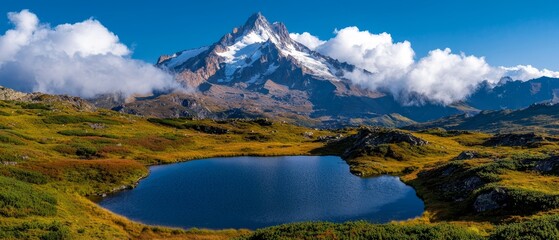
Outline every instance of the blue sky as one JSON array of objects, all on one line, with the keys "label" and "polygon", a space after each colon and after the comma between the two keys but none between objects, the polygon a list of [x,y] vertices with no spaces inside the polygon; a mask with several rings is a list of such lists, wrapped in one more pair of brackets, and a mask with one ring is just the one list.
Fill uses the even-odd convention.
[{"label": "blue sky", "polygon": [[389,32],[396,41],[410,40],[417,57],[425,56],[429,50],[449,47],[454,51],[486,57],[487,62],[493,65],[513,66],[519,64],[530,64],[540,68],[559,70],[559,2],[550,0],[514,1],[437,1],[433,0],[363,1],[350,0],[340,1],[273,1],[269,0],[175,1],[164,0],[154,1],[81,1],[51,0],[47,1],[27,0],[3,0],[0,6],[0,14],[4,15],[0,21],[0,33],[12,27],[5,16],[7,12],[28,9],[38,15],[42,22],[47,22],[54,26],[59,24],[79,22],[91,17],[98,20],[135,51],[132,57],[154,62],[159,55],[211,44],[234,27],[242,24],[252,13],[260,11],[271,21],[285,22],[290,32],[308,32],[325,40],[333,36],[332,30],[352,26],[375,33]]}]

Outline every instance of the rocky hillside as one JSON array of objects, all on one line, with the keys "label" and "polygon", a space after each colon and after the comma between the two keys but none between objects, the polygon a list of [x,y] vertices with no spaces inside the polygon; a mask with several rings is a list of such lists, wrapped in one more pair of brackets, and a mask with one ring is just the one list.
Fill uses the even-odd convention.
[{"label": "rocky hillside", "polygon": [[48,104],[56,104],[61,105],[72,108],[79,111],[83,111],[90,112],[96,109],[94,105],[83,99],[76,97],[65,95],[52,95],[35,92],[36,93],[25,93],[16,91],[12,89],[0,86],[0,100],[7,101],[16,101],[22,103],[28,103],[28,107],[33,108],[33,107],[38,108],[49,108]]},{"label": "rocky hillside", "polygon": [[406,129],[419,130],[439,127],[449,130],[477,130],[491,132],[521,132],[532,131],[554,133],[559,133],[558,127],[559,121],[559,105],[550,103],[543,104],[535,104],[523,109],[517,110],[506,110],[484,111],[474,115],[468,114],[455,115],[424,123],[414,124],[406,127]]}]

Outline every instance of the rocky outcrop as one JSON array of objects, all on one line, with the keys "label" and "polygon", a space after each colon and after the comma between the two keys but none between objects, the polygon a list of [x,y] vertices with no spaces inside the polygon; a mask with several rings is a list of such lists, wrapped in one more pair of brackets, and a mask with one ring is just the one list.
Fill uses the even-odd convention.
[{"label": "rocky outcrop", "polygon": [[482,212],[500,209],[506,207],[507,203],[508,195],[505,189],[501,188],[494,188],[488,192],[478,195],[473,203],[473,207],[476,212]]},{"label": "rocky outcrop", "polygon": [[378,147],[384,145],[391,144],[406,143],[411,146],[423,146],[429,143],[425,140],[411,134],[400,130],[377,127],[367,127],[359,130],[357,134],[348,138],[346,140],[351,142],[351,146],[341,156],[347,159],[363,155],[375,155],[382,151],[382,154],[389,157],[397,158],[401,157],[395,155],[390,146],[386,146],[386,149]]},{"label": "rocky outcrop", "polygon": [[548,174],[559,175],[559,156],[553,156],[546,159],[540,160],[528,160],[524,162],[534,166],[533,167],[532,170],[536,171],[543,174]]},{"label": "rocky outcrop", "polygon": [[0,100],[20,100],[26,98],[29,94],[24,93],[16,91],[12,89],[0,86]]},{"label": "rocky outcrop", "polygon": [[442,192],[444,192],[448,199],[455,201],[462,201],[468,197],[473,191],[483,186],[486,182],[479,177],[474,175],[475,176],[471,176],[443,183],[439,190]]},{"label": "rocky outcrop", "polygon": [[477,158],[479,158],[483,156],[479,153],[475,151],[462,151],[458,156],[453,159],[458,160],[467,160]]},{"label": "rocky outcrop", "polygon": [[506,134],[498,134],[492,137],[483,143],[486,146],[494,146],[492,147],[501,146],[512,146],[510,147],[519,146],[532,147],[536,147],[547,141],[557,141],[557,139],[547,137],[533,133],[525,133],[521,134],[511,133]]},{"label": "rocky outcrop", "polygon": [[95,106],[87,101],[78,97],[76,97],[65,95],[51,95],[37,92],[33,93],[25,93],[16,91],[12,89],[0,86],[0,100],[17,101],[31,103],[39,103],[54,104],[56,103],[73,108],[76,110],[81,111],[91,112],[96,110]]}]

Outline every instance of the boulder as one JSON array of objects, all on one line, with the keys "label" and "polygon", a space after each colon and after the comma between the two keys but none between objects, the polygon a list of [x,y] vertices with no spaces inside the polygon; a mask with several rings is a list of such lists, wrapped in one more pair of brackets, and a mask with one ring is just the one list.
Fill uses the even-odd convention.
[{"label": "boulder", "polygon": [[534,170],[535,170],[542,173],[549,174],[559,174],[559,156],[554,156],[547,159],[538,161],[535,163]]},{"label": "boulder", "polygon": [[453,159],[458,160],[467,160],[482,157],[480,156],[482,155],[475,151],[462,151],[458,156]]},{"label": "boulder", "polygon": [[505,189],[499,188],[495,188],[490,191],[479,195],[478,195],[473,205],[474,210],[479,213],[479,212],[483,212],[500,209],[506,207],[507,203],[508,195]]},{"label": "boulder", "polygon": [[476,176],[472,176],[464,178],[448,182],[442,185],[440,189],[448,198],[456,201],[460,201],[467,198],[475,189],[482,187],[485,183],[480,177]]}]

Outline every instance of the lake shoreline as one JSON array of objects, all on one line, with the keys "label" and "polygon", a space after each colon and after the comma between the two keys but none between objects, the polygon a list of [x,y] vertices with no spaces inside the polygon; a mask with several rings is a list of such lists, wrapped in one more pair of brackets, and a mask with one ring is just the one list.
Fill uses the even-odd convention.
[{"label": "lake shoreline", "polygon": [[[247,202],[256,201],[253,206],[261,206],[257,202],[262,201],[268,204],[273,204],[275,200],[282,202],[275,207],[271,207],[267,206],[259,211],[265,212],[274,209],[282,209],[285,207],[290,208],[289,205],[282,207],[283,202],[273,198],[268,200],[261,200],[262,196],[274,195],[281,196],[280,199],[287,198],[285,202],[304,201],[291,206],[297,209],[304,209],[305,214],[296,214],[283,220],[273,220],[271,225],[225,225],[221,226],[203,225],[194,224],[190,225],[186,224],[181,227],[184,229],[196,228],[213,229],[235,228],[242,229],[259,229],[263,227],[272,226],[294,222],[319,221],[342,222],[358,220],[366,220],[372,223],[386,223],[392,221],[402,221],[422,216],[425,206],[422,199],[418,197],[416,190],[411,186],[401,180],[400,176],[384,175],[378,176],[374,178],[364,178],[353,174],[345,167],[349,168],[346,161],[335,155],[322,156],[296,155],[285,156],[273,157],[265,162],[261,162],[254,159],[250,159],[254,156],[240,156],[240,163],[236,160],[229,160],[229,157],[225,158],[214,157],[210,158],[205,158],[210,162],[200,162],[195,165],[188,165],[188,167],[174,168],[165,168],[166,174],[158,173],[157,178],[150,183],[148,182],[140,192],[132,193],[125,193],[125,195],[115,196],[115,193],[122,193],[122,191],[112,193],[105,198],[99,198],[99,201],[95,201],[98,205],[119,215],[123,215],[130,219],[144,223],[140,216],[146,215],[153,216],[143,210],[138,211],[141,207],[143,199],[155,196],[165,199],[165,205],[170,204],[175,199],[181,199],[181,205],[174,208],[179,209],[187,208],[201,204],[209,206],[233,206],[240,207],[236,204],[246,204]],[[265,173],[270,171],[279,174],[275,171],[291,174],[286,176],[281,175],[275,181],[281,182],[281,187],[266,187],[260,190],[250,190],[254,192],[240,194],[248,189],[252,189],[251,183],[265,181],[261,184],[265,184],[266,180],[257,178],[247,182],[241,183],[237,183],[236,177],[230,178],[236,174],[246,174],[242,176],[252,176],[257,175],[261,172],[263,176],[272,177]],[[184,186],[203,186],[205,187],[186,188],[190,194],[196,194],[197,191],[208,193],[204,188],[212,189],[209,196],[202,194],[203,198],[202,203],[191,202],[187,204],[190,195],[183,196],[182,198],[177,195],[183,192]],[[389,200],[394,198],[398,201],[417,201],[418,203],[410,204],[403,204],[404,208],[413,209],[417,209],[412,211],[404,210],[400,210],[390,214],[392,207],[385,209],[382,206],[396,200]],[[396,184],[397,180],[399,187],[393,190],[396,191],[383,197],[385,187],[376,188],[376,185],[371,185],[375,190],[367,189],[363,188],[365,183],[375,184]],[[218,201],[219,197],[210,195],[218,193],[223,194],[232,199],[236,199],[240,196],[253,196],[252,193],[257,198],[249,198],[232,202],[225,202],[206,204],[205,201]],[[192,168],[196,166],[205,166],[205,168],[194,173],[178,175],[174,177],[171,172],[177,172],[181,169]],[[173,218],[169,219],[164,218],[163,222],[146,221],[148,225],[176,226],[178,224],[165,224],[166,221],[172,221]],[[175,180],[165,183],[170,179],[181,179],[181,182],[188,181],[187,185],[174,186]],[[145,193],[150,186],[158,186],[155,188],[160,189],[158,193]],[[311,210],[317,207],[320,209],[330,209],[335,212],[330,212],[325,215],[319,211]],[[136,198],[135,202],[129,202],[123,205],[117,200],[124,197],[127,201],[131,201]],[[301,179],[298,181],[293,179],[306,177],[310,176],[311,181],[303,185],[299,184],[309,180]],[[379,209],[371,211],[365,206],[376,206],[376,204],[381,204]],[[135,206],[133,209],[134,215],[129,215],[121,212],[133,208],[129,206]],[[238,216],[246,213],[246,211],[241,211],[231,215],[242,219],[244,218]],[[211,178],[201,183],[191,183],[190,181],[200,181],[205,177]],[[165,208],[153,201],[149,204],[155,204],[160,210]],[[343,211],[358,211],[348,215],[342,214]],[[197,221],[195,217],[190,217],[183,221]],[[218,180],[214,175],[224,176],[224,179]],[[324,161],[324,157],[332,158],[337,160]],[[224,175],[219,172],[226,168],[227,173]],[[222,183],[217,184],[210,181],[227,181]],[[282,213],[276,213],[277,215],[272,215],[282,218]],[[121,206],[119,211],[114,209],[115,206]],[[354,215],[360,211],[364,211],[362,216],[360,214]],[[231,186],[245,186],[240,189]],[[317,217],[303,217],[309,214]],[[401,199],[397,196],[404,196],[404,191],[406,197]],[[346,207],[340,208],[342,201]],[[309,159],[297,159],[302,157],[309,157]],[[213,169],[209,175],[206,170]],[[220,189],[228,187],[237,190],[225,189]],[[252,218],[247,216],[247,219],[257,219],[257,217]],[[289,188],[296,187],[287,191],[285,187]],[[351,217],[353,215],[362,217],[357,218]],[[418,204],[422,206],[418,208],[414,208]],[[365,193],[369,194],[371,197],[366,197]],[[167,197],[164,197],[165,194],[172,194]],[[185,163],[190,161],[176,162],[179,163]],[[233,211],[227,207],[226,211]],[[345,165],[342,169],[339,164]],[[150,168],[150,177],[153,173]],[[156,164],[151,167],[161,166]],[[281,167],[277,170],[277,164]],[[247,174],[249,170],[254,172]],[[316,198],[316,200],[310,201],[310,199]],[[236,191],[242,192],[237,195]],[[179,213],[172,212],[171,215]],[[162,177],[168,180],[163,181]],[[247,164],[251,166],[247,169]],[[200,176],[194,174],[204,174]],[[324,176],[330,176],[325,179]],[[388,181],[387,177],[392,180]],[[263,156],[255,156],[258,158]],[[141,179],[136,183],[140,183]]]}]

